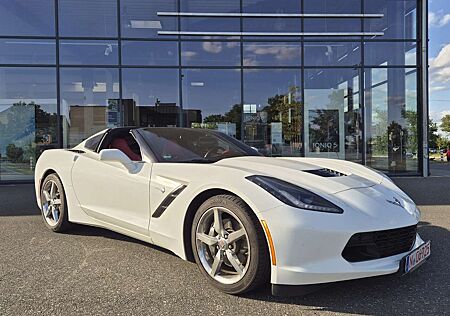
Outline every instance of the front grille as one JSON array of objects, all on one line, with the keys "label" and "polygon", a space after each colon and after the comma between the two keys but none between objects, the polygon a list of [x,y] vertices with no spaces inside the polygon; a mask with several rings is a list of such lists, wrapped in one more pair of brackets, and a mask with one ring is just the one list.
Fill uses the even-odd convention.
[{"label": "front grille", "polygon": [[403,253],[412,249],[416,237],[417,225],[402,228],[387,230],[371,232],[358,233],[352,236],[348,242],[341,255],[349,262],[358,262],[376,259],[383,258]]}]

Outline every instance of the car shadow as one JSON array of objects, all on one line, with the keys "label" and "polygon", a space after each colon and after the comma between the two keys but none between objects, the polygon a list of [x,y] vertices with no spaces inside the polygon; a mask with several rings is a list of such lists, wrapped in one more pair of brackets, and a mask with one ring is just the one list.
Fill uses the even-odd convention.
[{"label": "car shadow", "polygon": [[410,314],[444,315],[447,311],[450,303],[449,288],[449,279],[447,254],[450,247],[450,233],[447,229],[432,225],[426,222],[419,222],[419,232],[424,240],[432,240],[432,255],[427,262],[410,274],[404,276],[390,275],[334,283],[316,292],[304,296],[292,297],[276,297],[271,295],[269,286],[244,296],[249,299],[286,304],[301,305],[303,309],[313,309],[319,311],[323,311],[369,315]]},{"label": "car shadow", "polygon": [[[448,293],[449,289],[448,278],[447,252],[450,247],[450,232],[446,229],[422,220],[418,225],[418,231],[424,240],[432,240],[432,255],[428,261],[414,272],[404,276],[390,275],[333,283],[316,292],[304,296],[284,297],[278,297],[271,295],[270,284],[252,292],[241,296],[245,299],[298,306],[302,310],[308,310],[371,315],[408,314],[415,314],[444,315],[450,303]],[[85,236],[95,236],[139,244],[173,256],[177,256],[168,250],[101,228],[79,225],[75,225],[67,234]],[[219,296],[225,294],[218,292]]]},{"label": "car shadow", "polygon": [[68,230],[63,233],[66,235],[82,236],[91,237],[99,237],[104,238],[126,242],[143,245],[143,246],[148,247],[167,254],[178,257],[170,251],[166,249],[131,237],[106,229],[98,227],[84,225],[78,224],[71,224],[71,226]]}]

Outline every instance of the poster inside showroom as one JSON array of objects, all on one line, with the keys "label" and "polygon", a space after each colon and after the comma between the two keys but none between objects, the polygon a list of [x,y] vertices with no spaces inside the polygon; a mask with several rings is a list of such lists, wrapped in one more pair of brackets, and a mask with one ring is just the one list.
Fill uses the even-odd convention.
[{"label": "poster inside showroom", "polygon": [[313,110],[309,110],[309,151],[318,153],[323,152],[339,152],[339,110],[333,110],[315,109]]}]

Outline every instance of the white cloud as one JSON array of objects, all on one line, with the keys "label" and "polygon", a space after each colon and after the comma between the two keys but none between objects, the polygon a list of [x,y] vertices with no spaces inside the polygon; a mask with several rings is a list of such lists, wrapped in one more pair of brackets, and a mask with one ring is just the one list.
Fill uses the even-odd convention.
[{"label": "white cloud", "polygon": [[222,52],[223,46],[224,45],[220,42],[203,42],[203,44],[202,46],[204,51],[211,53],[215,53],[216,54]]},{"label": "white cloud", "polygon": [[192,51],[184,51],[180,54],[184,57],[188,59],[189,59],[196,56],[197,54],[196,52]]},{"label": "white cloud", "polygon": [[436,12],[429,12],[428,17],[429,26],[432,27],[443,27],[447,25],[450,21],[450,14],[443,14],[441,10],[440,12],[434,13]]},{"label": "white cloud", "polygon": [[429,60],[430,70],[429,68],[430,84],[430,91],[433,92],[442,91],[448,89],[450,90],[450,44],[445,44],[440,51],[436,57]]},{"label": "white cloud", "polygon": [[432,86],[430,89],[431,92],[436,92],[443,91],[448,89],[448,87],[444,86]]}]

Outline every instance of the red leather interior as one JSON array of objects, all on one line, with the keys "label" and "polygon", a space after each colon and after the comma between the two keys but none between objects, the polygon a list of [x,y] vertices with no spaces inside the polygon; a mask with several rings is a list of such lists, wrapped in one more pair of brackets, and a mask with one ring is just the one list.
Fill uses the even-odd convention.
[{"label": "red leather interior", "polygon": [[128,156],[131,160],[136,161],[142,161],[141,156],[132,151],[127,142],[124,138],[115,138],[110,145],[111,150],[112,149],[118,149]]}]

